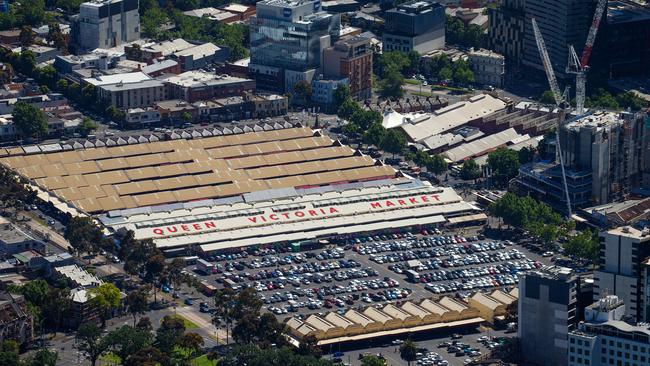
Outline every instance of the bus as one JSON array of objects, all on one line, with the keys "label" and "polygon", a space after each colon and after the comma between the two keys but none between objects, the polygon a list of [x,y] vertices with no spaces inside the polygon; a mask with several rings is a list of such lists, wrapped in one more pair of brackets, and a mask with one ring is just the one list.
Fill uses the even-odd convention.
[{"label": "bus", "polygon": [[198,262],[196,261],[200,258],[197,256],[187,256],[183,258],[185,259],[184,260],[186,265],[194,265]]}]

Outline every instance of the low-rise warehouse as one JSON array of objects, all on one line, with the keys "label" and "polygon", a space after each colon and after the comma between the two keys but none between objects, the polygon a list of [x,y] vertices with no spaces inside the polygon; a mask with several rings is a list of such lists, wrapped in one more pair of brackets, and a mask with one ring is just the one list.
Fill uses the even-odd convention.
[{"label": "low-rise warehouse", "polygon": [[425,299],[418,304],[411,301],[407,301],[403,303],[390,303],[380,307],[367,307],[363,311],[350,309],[343,315],[333,312],[322,315],[309,315],[303,320],[297,317],[291,317],[285,322],[294,343],[299,343],[301,339],[309,335],[313,335],[321,346],[334,343],[354,341],[404,333],[411,333],[449,327],[463,326],[481,323],[486,320],[481,315],[479,310],[473,307],[472,303],[466,304],[460,302],[449,297],[444,297],[438,300]]}]

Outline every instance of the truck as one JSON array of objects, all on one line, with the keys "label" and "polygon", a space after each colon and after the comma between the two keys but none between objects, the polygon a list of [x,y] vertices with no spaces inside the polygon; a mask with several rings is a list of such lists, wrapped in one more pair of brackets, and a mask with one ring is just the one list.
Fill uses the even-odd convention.
[{"label": "truck", "polygon": [[406,270],[405,273],[409,281],[414,282],[419,282],[420,280],[420,276],[418,272],[408,269],[410,270]]},{"label": "truck", "polygon": [[206,275],[209,275],[213,273],[215,267],[214,264],[213,264],[202,259],[197,259],[196,264],[196,270]]}]

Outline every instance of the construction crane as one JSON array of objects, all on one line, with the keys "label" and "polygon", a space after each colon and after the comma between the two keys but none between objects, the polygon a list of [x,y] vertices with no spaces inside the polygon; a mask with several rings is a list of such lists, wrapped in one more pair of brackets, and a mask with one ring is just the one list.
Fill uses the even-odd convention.
[{"label": "construction crane", "polygon": [[569,45],[569,58],[566,70],[567,73],[576,74],[576,113],[581,116],[584,112],[584,105],[586,97],[586,76],[588,69],[588,64],[592,51],[602,16],[607,5],[607,0],[599,0],[596,7],[592,23],[590,27],[586,42],[584,46],[582,54],[579,59],[573,46],[574,45]]},{"label": "construction crane", "polygon": [[558,124],[556,128],[556,161],[558,161],[561,168],[562,179],[567,203],[568,215],[569,219],[572,215],[571,205],[563,160],[560,143],[560,130],[564,122],[568,105],[567,100],[568,96],[568,92],[561,94],[554,72],[543,38],[536,21],[534,17],[531,20],[535,37],[549,85],[558,109]]}]

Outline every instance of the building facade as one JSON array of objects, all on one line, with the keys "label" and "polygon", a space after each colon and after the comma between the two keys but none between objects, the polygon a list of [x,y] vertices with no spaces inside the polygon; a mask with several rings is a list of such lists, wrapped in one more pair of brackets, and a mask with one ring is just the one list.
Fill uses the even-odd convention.
[{"label": "building facade", "polygon": [[338,41],[331,47],[324,50],[323,55],[323,74],[325,78],[340,79],[347,78],[350,94],[353,98],[360,100],[370,98],[372,89],[373,55],[369,38],[358,36]]},{"label": "building facade", "polygon": [[475,78],[475,82],[485,85],[490,85],[499,88],[503,86],[505,74],[505,58],[504,56],[489,50],[481,49],[469,52],[468,58],[474,73]]},{"label": "building facade", "polygon": [[607,296],[598,300],[585,310],[586,316],[585,322],[581,322],[576,329],[569,334],[569,343],[568,366],[594,366],[617,365],[640,366],[650,364],[650,330],[647,324],[628,323],[622,320],[625,314],[625,305],[617,296]]},{"label": "building facade", "polygon": [[119,109],[125,110],[133,108],[144,108],[152,106],[154,102],[166,99],[166,91],[165,86],[162,82],[153,79],[129,83],[118,83],[106,85],[102,85],[97,88],[97,93],[99,100],[103,101]]},{"label": "building facade", "polygon": [[525,24],[524,0],[502,0],[497,8],[488,8],[489,25],[488,26],[488,43],[490,49],[504,56],[508,64],[508,68],[518,69],[521,63],[523,51],[523,43]]},{"label": "building facade", "polygon": [[[291,89],[296,80],[304,80],[308,82],[315,76],[316,70],[320,67],[322,51],[331,45],[340,27],[340,14],[330,14],[320,10],[320,0],[265,0],[256,4],[256,15],[250,18],[250,48],[251,60],[249,66],[252,75],[257,81],[258,85],[261,89],[284,92]],[[290,72],[292,76],[284,76]]]},{"label": "building facade", "polygon": [[80,50],[85,51],[89,51],[98,48],[110,48],[140,39],[139,0],[94,0],[80,4],[78,17],[74,18],[73,23],[73,35],[75,42]]},{"label": "building facade", "polygon": [[401,4],[397,7],[386,12],[385,21],[385,30],[383,38],[383,50],[388,52],[393,51],[409,52],[414,50],[421,54],[429,52],[436,49],[444,48],[445,42],[445,11],[443,6],[436,2],[429,0],[416,0],[407,3]]},{"label": "building facade", "polygon": [[540,0],[538,1],[524,1],[525,14],[523,48],[523,65],[543,72],[544,70],[532,27],[531,18],[535,18],[542,34],[554,70],[558,78],[566,78],[574,76],[565,72],[568,58],[568,45],[573,45],[577,53],[580,54],[592,22],[597,0]]},{"label": "building facade", "polygon": [[643,275],[647,274],[647,260],[650,255],[650,236],[646,230],[633,227],[626,226],[602,232],[600,236],[601,245],[600,249],[600,269],[594,272],[594,301],[607,294],[613,294],[617,296],[627,304],[627,314],[637,321],[648,321],[648,309],[650,305],[647,300],[646,291],[647,287],[643,287],[643,277],[647,280]]},{"label": "building facade", "polygon": [[568,344],[568,333],[576,327],[577,321],[577,296],[579,285],[578,278],[567,268],[553,267],[526,274],[519,283],[518,322],[518,334],[521,344],[521,353],[527,361],[535,364],[547,366],[562,366],[567,365]]}]

